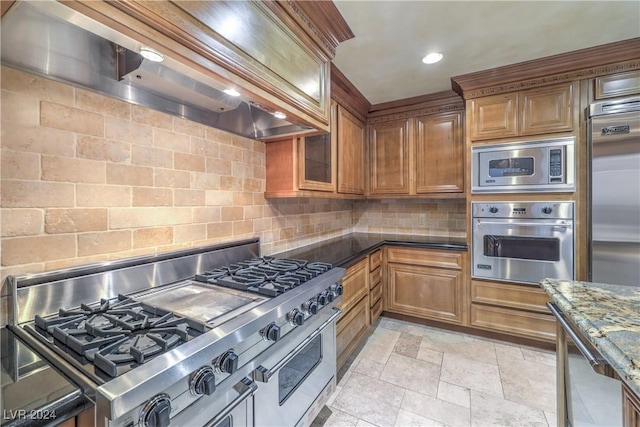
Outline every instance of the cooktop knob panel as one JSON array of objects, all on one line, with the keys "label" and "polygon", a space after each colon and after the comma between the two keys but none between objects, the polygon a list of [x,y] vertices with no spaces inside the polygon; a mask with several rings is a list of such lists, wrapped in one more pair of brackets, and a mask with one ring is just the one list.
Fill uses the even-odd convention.
[{"label": "cooktop knob panel", "polygon": [[201,368],[194,373],[191,380],[190,384],[190,388],[193,394],[198,395],[204,395],[211,396],[215,390],[215,376],[214,372],[212,368],[208,366]]},{"label": "cooktop knob panel", "polygon": [[171,400],[168,394],[159,394],[148,401],[140,414],[140,424],[146,427],[167,427],[170,423]]},{"label": "cooktop knob panel", "polygon": [[304,321],[304,313],[297,309],[293,309],[292,311],[287,314],[287,318],[291,324],[295,326],[299,326],[303,325]]},{"label": "cooktop knob panel", "polygon": [[238,366],[238,356],[232,351],[234,350],[229,350],[218,358],[215,363],[216,368],[219,372],[224,373],[233,374],[237,370]]},{"label": "cooktop knob panel", "polygon": [[266,340],[268,341],[272,341],[276,342],[280,339],[281,327],[274,323],[272,323],[260,331],[261,336]]}]

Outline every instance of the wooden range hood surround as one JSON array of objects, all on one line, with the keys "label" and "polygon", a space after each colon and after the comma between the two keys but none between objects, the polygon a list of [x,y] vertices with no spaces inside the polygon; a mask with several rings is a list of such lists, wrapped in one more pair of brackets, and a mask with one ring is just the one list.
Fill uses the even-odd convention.
[{"label": "wooden range hood surround", "polygon": [[465,99],[471,99],[503,93],[545,86],[552,84],[597,77],[610,74],[636,70],[640,69],[640,37],[579,50],[477,72],[451,77],[452,90]]}]

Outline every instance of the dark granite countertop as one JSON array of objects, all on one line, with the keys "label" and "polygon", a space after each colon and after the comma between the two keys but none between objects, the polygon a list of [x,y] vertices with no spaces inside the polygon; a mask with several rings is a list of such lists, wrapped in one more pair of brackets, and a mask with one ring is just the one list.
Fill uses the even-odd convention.
[{"label": "dark granite countertop", "polygon": [[613,285],[586,282],[545,279],[540,284],[562,312],[578,327],[580,331],[611,365],[622,379],[636,394],[640,396],[640,287],[635,286]]},{"label": "dark granite countertop", "polygon": [[383,245],[402,246],[463,251],[467,250],[466,237],[430,236],[395,234],[363,233],[351,233],[346,235],[329,239],[273,255],[279,258],[297,258],[314,262],[319,261],[326,262],[339,267],[346,267],[363,256]]},{"label": "dark granite countertop", "polygon": [[79,414],[93,405],[82,393],[80,389],[55,370],[31,349],[20,341],[7,327],[0,329],[0,334],[2,342],[2,365],[0,378],[2,393],[0,401],[0,410],[2,414],[1,423],[2,427],[27,426],[43,426],[56,425]]}]

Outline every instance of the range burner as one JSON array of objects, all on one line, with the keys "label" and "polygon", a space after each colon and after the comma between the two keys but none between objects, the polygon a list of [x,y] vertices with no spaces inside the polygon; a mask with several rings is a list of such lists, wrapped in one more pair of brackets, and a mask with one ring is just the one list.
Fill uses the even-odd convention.
[{"label": "range burner", "polygon": [[60,347],[93,364],[109,377],[115,377],[203,333],[207,330],[205,325],[192,320],[178,316],[171,312],[119,295],[115,302],[102,299],[99,306],[81,305],[79,310],[68,310],[60,309],[58,317],[46,319],[35,315],[36,332],[52,340],[54,345]]},{"label": "range burner", "polygon": [[207,271],[195,276],[196,281],[218,285],[239,290],[252,292],[272,297],[277,296],[331,269],[331,264],[319,262],[310,262],[294,259],[278,259],[271,257],[262,257],[236,263],[229,266]]}]

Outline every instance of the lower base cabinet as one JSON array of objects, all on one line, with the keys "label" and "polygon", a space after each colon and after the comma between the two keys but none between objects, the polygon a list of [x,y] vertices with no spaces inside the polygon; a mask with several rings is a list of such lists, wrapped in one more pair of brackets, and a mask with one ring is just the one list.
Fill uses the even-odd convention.
[{"label": "lower base cabinet", "polygon": [[369,331],[369,300],[367,296],[364,296],[347,312],[342,315],[337,323],[336,341],[337,365],[339,370],[348,358],[358,345],[361,338]]},{"label": "lower base cabinet", "polygon": [[471,280],[471,301],[470,326],[489,331],[504,333],[515,336],[550,342],[555,342],[556,325],[553,317],[545,305],[550,299],[542,289],[535,285],[516,284],[478,280]]},{"label": "lower base cabinet", "polygon": [[623,427],[640,427],[640,398],[631,390],[623,383],[622,393],[623,397],[623,401],[622,405],[623,411]]},{"label": "lower base cabinet", "polygon": [[387,294],[385,300],[385,311],[455,324],[464,324],[464,303],[466,299],[464,290],[463,271],[465,253],[460,252],[413,248],[399,248],[389,247],[387,255]]}]

